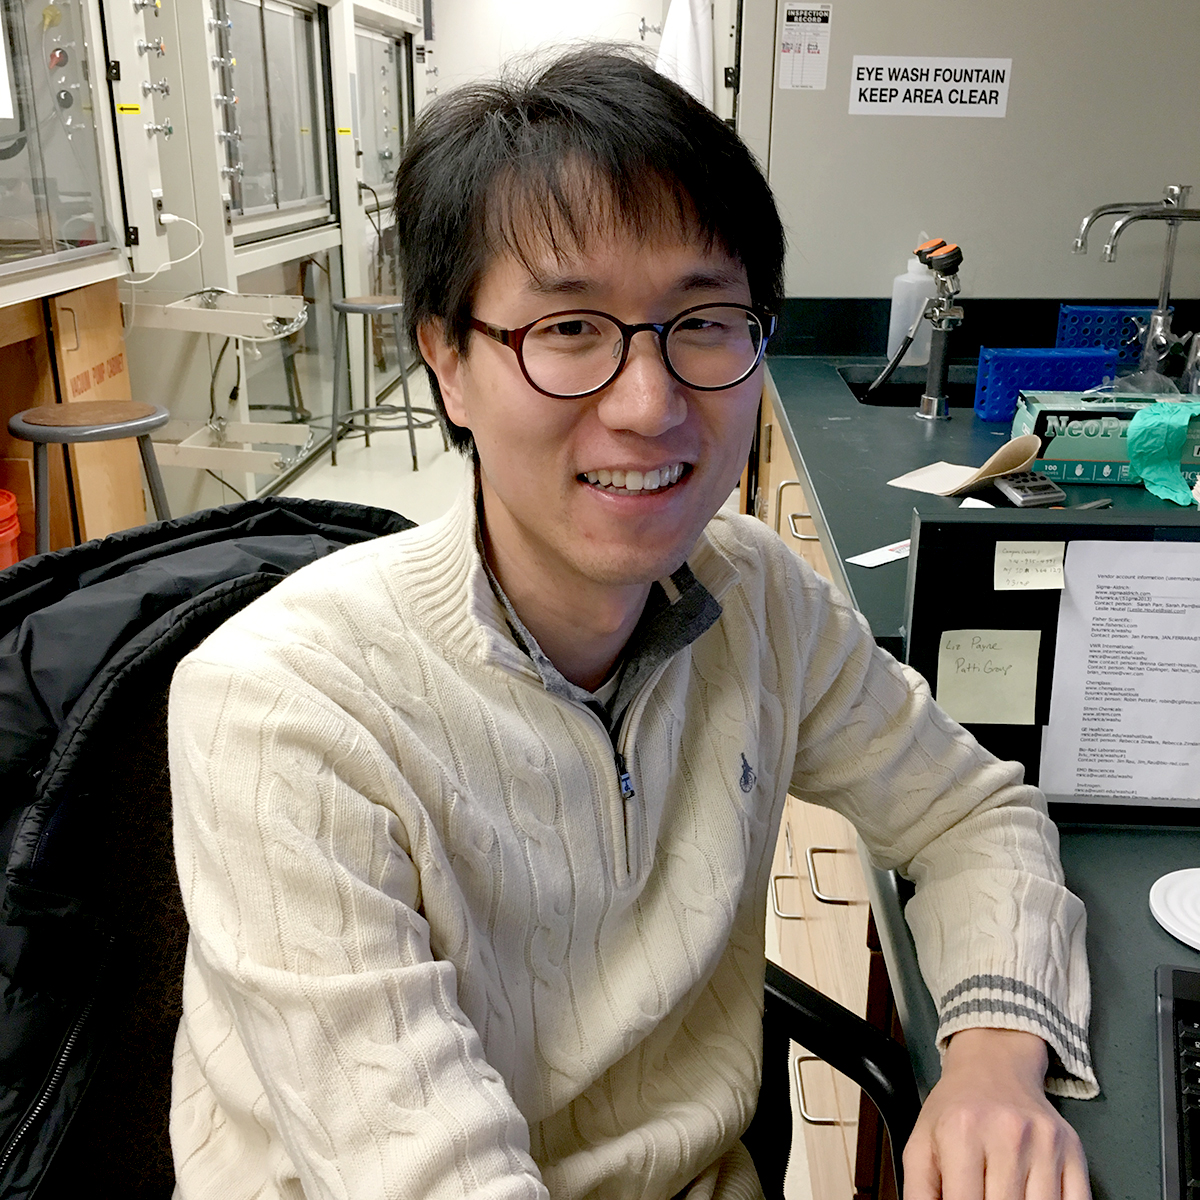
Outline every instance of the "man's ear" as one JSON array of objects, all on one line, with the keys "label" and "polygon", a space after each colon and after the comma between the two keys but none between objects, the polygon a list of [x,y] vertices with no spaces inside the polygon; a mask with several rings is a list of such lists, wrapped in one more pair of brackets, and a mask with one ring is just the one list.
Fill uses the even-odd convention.
[{"label": "man's ear", "polygon": [[442,400],[448,417],[452,423],[470,429],[462,393],[463,355],[446,341],[444,323],[438,319],[419,323],[417,331],[417,339],[420,352],[424,360],[436,375]]}]

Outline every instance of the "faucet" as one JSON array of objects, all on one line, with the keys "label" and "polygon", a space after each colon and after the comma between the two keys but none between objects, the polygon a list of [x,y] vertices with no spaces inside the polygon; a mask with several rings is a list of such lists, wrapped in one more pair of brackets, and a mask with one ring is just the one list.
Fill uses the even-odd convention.
[{"label": "faucet", "polygon": [[964,259],[959,245],[935,238],[917,247],[913,252],[920,262],[935,273],[936,295],[928,300],[896,352],[867,390],[867,396],[885,384],[892,375],[912,343],[922,320],[930,320],[933,327],[925,391],[914,416],[926,420],[949,420],[947,385],[949,366],[948,345],[950,332],[963,321],[963,309],[952,302],[962,289],[956,272]]},{"label": "faucet", "polygon": [[1179,226],[1184,221],[1200,221],[1200,209],[1190,209],[1186,207],[1190,186],[1170,184],[1165,187],[1162,201],[1156,204],[1120,203],[1100,206],[1085,217],[1073,245],[1074,253],[1086,253],[1088,231],[1094,222],[1104,216],[1117,216],[1103,249],[1103,259],[1107,262],[1115,262],[1117,242],[1124,231],[1135,222],[1150,220],[1166,222],[1168,227],[1157,305],[1147,323],[1134,318],[1143,342],[1138,371],[1161,373],[1161,368],[1172,347],[1187,341],[1194,334],[1176,335],[1171,330],[1170,307],[1170,290]]}]

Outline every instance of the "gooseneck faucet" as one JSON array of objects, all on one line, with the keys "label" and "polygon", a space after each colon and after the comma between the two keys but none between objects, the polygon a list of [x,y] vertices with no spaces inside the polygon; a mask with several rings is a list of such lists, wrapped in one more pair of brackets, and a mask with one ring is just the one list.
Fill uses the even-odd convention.
[{"label": "gooseneck faucet", "polygon": [[1185,207],[1191,186],[1172,184],[1165,187],[1163,199],[1155,204],[1120,203],[1100,206],[1084,218],[1073,247],[1075,253],[1087,253],[1087,233],[1093,223],[1104,216],[1117,216],[1103,249],[1103,259],[1107,262],[1115,262],[1117,242],[1128,226],[1141,221],[1162,221],[1168,225],[1157,305],[1147,322],[1136,321],[1143,344],[1138,371],[1161,373],[1161,368],[1172,347],[1187,341],[1193,334],[1177,335],[1171,331],[1170,310],[1170,289],[1180,223],[1200,220],[1200,210]]}]

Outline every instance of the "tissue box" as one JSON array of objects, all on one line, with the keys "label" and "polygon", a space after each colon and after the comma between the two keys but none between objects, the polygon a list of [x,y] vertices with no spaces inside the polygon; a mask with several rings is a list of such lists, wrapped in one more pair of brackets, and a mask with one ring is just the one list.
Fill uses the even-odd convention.
[{"label": "tissue box", "polygon": [[[1031,433],[1038,435],[1042,447],[1032,467],[1057,483],[1138,484],[1140,479],[1130,472],[1126,442],[1128,426],[1138,410],[1156,402],[1153,396],[1105,399],[1084,399],[1080,392],[1021,392],[1012,427],[1013,436]],[[1200,415],[1191,419],[1181,457],[1181,471],[1190,489],[1200,477]]]}]

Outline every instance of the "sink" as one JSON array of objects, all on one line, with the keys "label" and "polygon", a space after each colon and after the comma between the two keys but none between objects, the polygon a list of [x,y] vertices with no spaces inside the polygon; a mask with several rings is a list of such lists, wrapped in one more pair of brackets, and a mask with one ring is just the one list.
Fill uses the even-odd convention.
[{"label": "sink", "polygon": [[[902,366],[895,371],[890,380],[869,397],[864,394],[883,367],[881,363],[877,365],[865,364],[852,364],[839,367],[838,372],[860,403],[876,406],[910,408],[916,410],[926,386],[927,371],[924,366]],[[951,408],[973,409],[975,394],[976,365],[968,364],[951,364],[947,387],[948,401]]]}]

